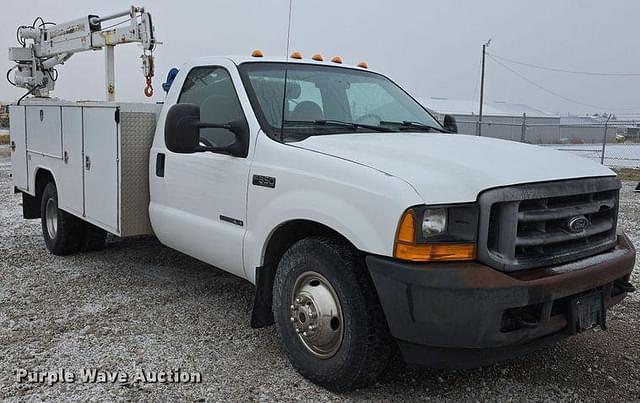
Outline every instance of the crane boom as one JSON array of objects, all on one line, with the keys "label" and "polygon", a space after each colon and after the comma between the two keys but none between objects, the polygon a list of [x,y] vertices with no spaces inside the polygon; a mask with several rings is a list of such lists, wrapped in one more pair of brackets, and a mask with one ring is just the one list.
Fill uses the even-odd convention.
[{"label": "crane boom", "polygon": [[[141,7],[131,6],[128,10],[105,16],[88,15],[78,19],[59,24],[49,23],[38,17],[31,26],[20,26],[17,31],[17,38],[21,47],[9,47],[9,60],[15,62],[13,80],[6,74],[13,85],[30,90],[27,94],[32,94],[37,97],[47,97],[54,90],[57,77],[56,66],[64,64],[72,55],[81,52],[105,49],[105,90],[107,101],[115,101],[115,82],[114,47],[125,43],[141,43],[143,50],[142,57],[142,69],[146,82],[145,95],[149,96],[153,94],[151,79],[154,73],[152,53],[157,42],[155,38],[151,15]],[[105,27],[103,23],[128,16],[129,18]]]}]

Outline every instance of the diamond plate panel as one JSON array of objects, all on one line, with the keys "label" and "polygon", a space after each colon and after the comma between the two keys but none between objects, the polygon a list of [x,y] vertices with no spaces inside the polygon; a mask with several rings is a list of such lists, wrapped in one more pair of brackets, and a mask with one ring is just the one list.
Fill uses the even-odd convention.
[{"label": "diamond plate panel", "polygon": [[152,233],[148,212],[149,202],[149,181],[148,177],[149,167],[149,155],[153,140],[156,124],[156,117],[155,113],[130,112],[121,112],[121,174],[120,178],[121,182],[120,202],[121,208],[121,236],[130,236],[148,234]]}]

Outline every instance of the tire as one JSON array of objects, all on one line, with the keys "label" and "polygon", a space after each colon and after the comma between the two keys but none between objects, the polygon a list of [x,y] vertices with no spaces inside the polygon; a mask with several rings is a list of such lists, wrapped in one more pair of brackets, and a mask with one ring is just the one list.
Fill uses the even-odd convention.
[{"label": "tire", "polygon": [[81,251],[85,252],[98,251],[103,249],[105,245],[107,235],[106,231],[94,225],[87,222],[83,222],[83,233],[81,241]]},{"label": "tire", "polygon": [[45,187],[42,195],[41,206],[41,222],[43,235],[47,249],[54,255],[66,255],[74,253],[80,250],[82,233],[82,221],[76,217],[68,213],[58,209],[58,198],[56,186],[54,182],[49,182]]},{"label": "tire", "polygon": [[[278,266],[274,281],[273,296],[273,313],[277,329],[290,361],[299,373],[312,382],[332,391],[340,392],[351,390],[374,383],[392,363],[396,350],[395,343],[390,335],[386,321],[372,281],[369,276],[363,260],[353,248],[340,240],[322,236],[303,239],[296,243],[285,253]],[[326,303],[328,295],[338,299],[336,303]],[[307,335],[296,332],[296,327],[300,330],[308,330]],[[309,324],[314,328],[315,333],[311,335]]]}]

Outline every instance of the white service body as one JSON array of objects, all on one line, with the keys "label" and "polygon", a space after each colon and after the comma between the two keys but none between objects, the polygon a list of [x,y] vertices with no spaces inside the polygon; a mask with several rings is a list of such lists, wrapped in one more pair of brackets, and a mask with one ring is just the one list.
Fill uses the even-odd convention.
[{"label": "white service body", "polygon": [[71,102],[42,99],[29,99],[18,105],[10,106],[11,139],[15,149],[12,154],[13,180],[16,188],[32,196],[36,194],[36,179],[40,170],[46,170],[52,175],[58,188],[59,208],[83,219],[118,236],[131,236],[151,233],[148,216],[148,179],[147,175],[148,151],[152,140],[160,106],[148,103]]}]

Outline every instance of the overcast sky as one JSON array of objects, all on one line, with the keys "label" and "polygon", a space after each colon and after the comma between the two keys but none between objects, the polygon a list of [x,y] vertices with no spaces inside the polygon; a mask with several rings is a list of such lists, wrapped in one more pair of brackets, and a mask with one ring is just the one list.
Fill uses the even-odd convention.
[{"label": "overcast sky", "polygon": [[[416,97],[441,97],[472,100],[478,98],[481,46],[488,38],[492,39],[489,51],[497,55],[529,63],[572,70],[624,73],[640,73],[640,2],[629,0],[594,1],[542,0],[533,1],[493,0],[476,1],[293,0],[293,16],[291,50],[301,50],[306,58],[317,52],[326,56],[339,55],[352,65],[364,59],[371,67],[388,75]],[[156,51],[155,100],[162,100],[161,83],[170,67],[179,65],[191,58],[208,55],[247,54],[258,47],[268,55],[284,56],[286,46],[288,0],[219,1],[140,0],[137,5],[144,6],[152,13],[158,39],[163,42]],[[561,95],[599,108],[588,107],[564,100],[539,89],[488,59],[486,77],[486,99],[526,104],[548,112],[568,113],[637,111],[640,115],[640,77],[607,77],[572,75],[542,71],[516,65],[508,65],[534,82]],[[38,14],[48,21],[63,22],[89,14],[104,15],[127,8],[134,0],[93,1],[87,0],[31,1],[5,0],[0,18],[0,49],[15,45],[15,30],[18,25],[30,25]],[[60,76],[55,92],[57,97],[70,99],[103,99],[104,61],[101,51],[76,55],[59,69]],[[142,101],[144,81],[139,66],[140,47],[132,44],[116,47],[117,97],[121,100]],[[0,100],[14,101],[25,91],[13,88],[2,78],[0,85]],[[13,65],[4,60],[5,71]]]}]

